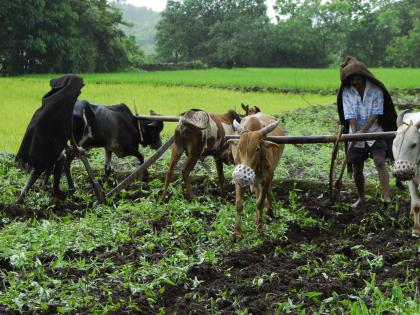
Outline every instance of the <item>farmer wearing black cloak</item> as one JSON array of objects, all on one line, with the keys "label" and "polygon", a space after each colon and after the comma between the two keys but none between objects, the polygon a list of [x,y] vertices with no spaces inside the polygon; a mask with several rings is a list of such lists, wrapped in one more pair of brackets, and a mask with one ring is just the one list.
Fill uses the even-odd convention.
[{"label": "farmer wearing black cloak", "polygon": [[[340,76],[341,84],[337,98],[337,106],[341,124],[344,125],[345,132],[354,133],[365,133],[370,132],[393,131],[397,130],[396,121],[397,115],[390,94],[382,83],[367,69],[366,65],[354,58],[355,57],[346,57],[340,69]],[[347,152],[347,160],[351,164],[358,195],[358,199],[352,206],[361,209],[365,208],[364,179],[363,170],[364,162],[369,156],[373,158],[377,169],[384,200],[384,206],[387,207],[391,201],[389,183],[389,176],[385,161],[386,157],[392,157],[392,141],[376,140],[370,141],[363,141],[351,143]]]},{"label": "farmer wearing black cloak", "polygon": [[41,174],[45,171],[54,170],[54,181],[53,192],[54,196],[59,197],[61,193],[59,187],[59,185],[64,159],[63,151],[67,146],[68,139],[71,141],[77,151],[72,134],[72,124],[73,108],[83,86],[83,79],[75,75],[67,75],[50,81],[51,90],[42,98],[42,105],[34,114],[28,126],[15,160],[21,165],[26,165],[32,168],[31,173],[16,203],[22,203],[26,194]]}]

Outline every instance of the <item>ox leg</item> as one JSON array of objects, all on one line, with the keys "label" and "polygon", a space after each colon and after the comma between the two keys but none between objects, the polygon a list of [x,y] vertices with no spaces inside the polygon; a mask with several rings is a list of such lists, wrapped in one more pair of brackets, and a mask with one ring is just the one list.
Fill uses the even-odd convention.
[{"label": "ox leg", "polygon": [[261,233],[262,231],[262,221],[263,211],[265,203],[267,196],[267,185],[261,185],[256,192],[258,193],[256,195],[257,199],[256,204],[257,212],[256,221],[257,227],[257,231]]},{"label": "ox leg", "polygon": [[53,196],[57,198],[62,199],[64,198],[64,194],[61,192],[60,187],[60,181],[64,164],[65,162],[65,158],[63,154],[61,154],[54,166],[54,173],[53,192]]},{"label": "ox leg", "polygon": [[172,178],[173,172],[184,150],[180,145],[174,144],[173,148],[172,149],[171,159],[170,161],[168,170],[165,178],[165,182],[164,189],[160,198],[161,202],[165,201],[166,196],[168,187],[170,182]]},{"label": "ox leg", "polygon": [[225,179],[223,169],[223,164],[222,160],[218,159],[215,159],[219,183],[220,193],[223,198],[225,197],[225,193],[224,184]]},{"label": "ox leg", "polygon": [[273,207],[272,202],[273,199],[272,194],[272,182],[270,181],[267,192],[266,203],[267,213],[272,220],[274,217]]},{"label": "ox leg", "polygon": [[105,177],[107,178],[111,175],[112,171],[111,163],[112,157],[112,151],[105,149]]},{"label": "ox leg", "polygon": [[[138,150],[134,150],[133,154],[132,155],[136,157],[139,161],[141,165],[142,164],[144,163],[144,157]],[[149,174],[147,168],[144,172],[143,177],[142,175],[142,180],[147,181],[149,180]]]},{"label": "ox leg", "polygon": [[242,233],[241,224],[241,219],[243,208],[243,201],[241,193],[241,188],[240,186],[236,184],[235,187],[235,193],[236,197],[235,202],[236,210],[235,227],[234,236],[234,240],[235,240],[240,237],[241,237]]},{"label": "ox leg", "polygon": [[420,200],[418,197],[417,193],[417,189],[418,185],[415,180],[411,180],[408,184],[409,189],[411,198],[411,208],[410,215],[411,213],[414,217],[414,225],[412,230],[412,234],[413,236],[420,237],[420,207]]},{"label": "ox leg", "polygon": [[188,200],[192,200],[193,197],[191,185],[189,176],[191,172],[194,168],[196,164],[198,161],[200,155],[195,152],[193,152],[188,158],[187,162],[182,172],[184,183],[185,183],[186,197]]},{"label": "ox leg", "polygon": [[42,173],[43,172],[37,169],[33,169],[30,174],[28,179],[25,184],[25,185],[21,191],[20,195],[17,200],[16,203],[17,204],[22,204],[25,198],[27,193],[29,190],[40,176]]}]

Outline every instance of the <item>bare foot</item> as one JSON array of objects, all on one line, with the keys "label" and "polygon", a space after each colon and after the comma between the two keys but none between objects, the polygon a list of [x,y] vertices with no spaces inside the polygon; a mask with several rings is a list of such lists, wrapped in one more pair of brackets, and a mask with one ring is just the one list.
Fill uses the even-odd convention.
[{"label": "bare foot", "polygon": [[364,199],[359,198],[354,204],[353,202],[352,208],[359,210],[365,210],[366,208],[366,204]]}]

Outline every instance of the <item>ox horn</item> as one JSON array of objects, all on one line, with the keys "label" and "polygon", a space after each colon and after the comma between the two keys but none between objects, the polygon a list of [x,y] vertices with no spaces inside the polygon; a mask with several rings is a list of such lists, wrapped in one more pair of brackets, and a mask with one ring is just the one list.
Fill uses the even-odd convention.
[{"label": "ox horn", "polygon": [[406,113],[411,111],[411,109],[407,109],[403,111],[398,115],[397,121],[396,124],[397,122],[397,127],[400,127],[403,123],[403,118]]},{"label": "ox horn", "polygon": [[244,127],[239,123],[235,120],[233,120],[233,127],[235,131],[241,132],[245,131]]},{"label": "ox horn", "polygon": [[264,127],[265,128],[260,129],[260,132],[264,135],[268,134],[269,133],[275,129],[279,124],[280,121],[278,119],[276,122],[272,123],[271,124]]}]

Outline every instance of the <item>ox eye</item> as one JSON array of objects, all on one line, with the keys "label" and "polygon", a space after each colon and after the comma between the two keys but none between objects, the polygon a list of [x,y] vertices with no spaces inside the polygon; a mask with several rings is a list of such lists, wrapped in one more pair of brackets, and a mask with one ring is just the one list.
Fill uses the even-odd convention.
[{"label": "ox eye", "polygon": [[257,147],[256,150],[257,153],[260,152],[260,147]]},{"label": "ox eye", "polygon": [[414,143],[409,147],[414,148],[416,147],[416,143]]}]

